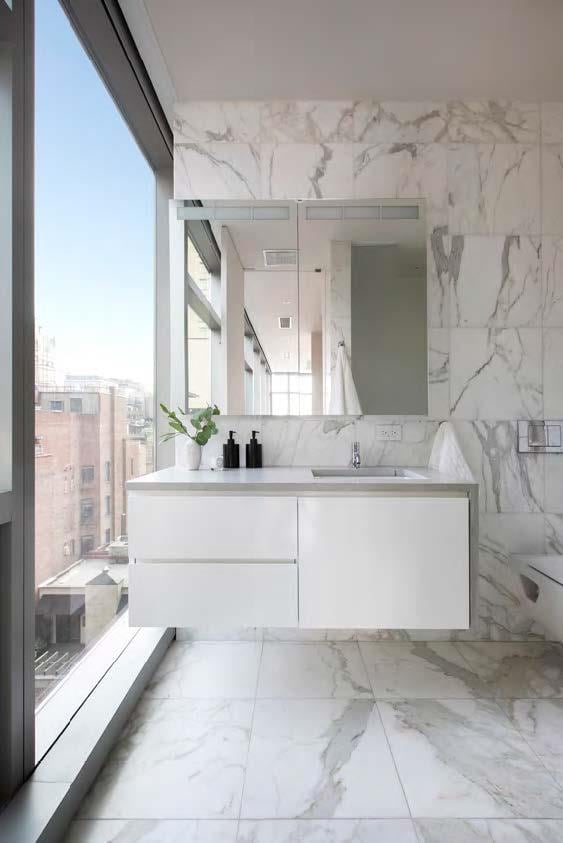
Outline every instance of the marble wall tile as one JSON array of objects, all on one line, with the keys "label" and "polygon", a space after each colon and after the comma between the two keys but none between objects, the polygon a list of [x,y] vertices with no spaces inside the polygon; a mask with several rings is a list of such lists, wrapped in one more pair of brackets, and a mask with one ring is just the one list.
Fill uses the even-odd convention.
[{"label": "marble wall tile", "polygon": [[317,144],[286,144],[263,144],[261,148],[262,190],[262,198],[290,199],[349,198],[353,197],[353,144]]},{"label": "marble wall tile", "polygon": [[540,554],[544,552],[544,516],[538,513],[521,514],[481,514],[479,521],[479,575],[478,594],[479,635],[483,638],[494,640],[525,640],[545,637],[545,631],[540,625],[530,619],[526,610],[520,599],[520,591],[516,576],[509,563],[509,556],[513,553],[523,553]]},{"label": "marble wall tile", "polygon": [[543,233],[547,235],[563,234],[563,144],[551,144],[542,146],[542,221]]},{"label": "marble wall tile", "polygon": [[545,461],[545,511],[553,513],[563,512],[563,457],[557,455],[547,457]]},{"label": "marble wall tile", "polygon": [[187,143],[176,144],[174,158],[174,193],[176,199],[252,199],[261,197],[260,147],[251,144],[235,143]]},{"label": "marble wall tile", "polygon": [[539,182],[539,147],[519,144],[470,145],[463,144],[449,146],[448,156],[449,226],[451,234],[525,234],[536,235],[540,233]]},{"label": "marble wall tile", "polygon": [[449,391],[450,381],[450,363],[449,330],[442,328],[431,328],[429,332],[428,360],[429,402],[428,414],[431,419],[445,419],[449,417],[450,399]]},{"label": "marble wall tile", "polygon": [[448,129],[448,138],[453,142],[476,143],[524,143],[537,144],[539,139],[539,107],[537,103],[512,102],[499,100],[475,101],[458,101],[449,101],[447,105]]},{"label": "marble wall tile", "polygon": [[541,104],[541,135],[542,143],[563,143],[563,102],[545,102]]},{"label": "marble wall tile", "polygon": [[544,383],[544,417],[550,419],[558,419],[563,418],[563,328],[547,328],[544,332],[544,367],[543,371]]},{"label": "marble wall tile", "polygon": [[433,228],[427,242],[427,270],[428,282],[427,286],[429,326],[433,328],[449,327],[450,321],[449,311],[450,301],[450,295],[449,290],[451,270],[450,262],[456,263],[459,243],[448,236],[447,226]]},{"label": "marble wall tile", "polygon": [[551,555],[563,555],[563,514],[547,514],[545,517],[545,553]]},{"label": "marble wall tile", "polygon": [[445,103],[437,102],[414,103],[402,102],[386,102],[371,100],[362,100],[354,104],[354,139],[361,143],[429,143],[443,141],[447,136],[447,113]]},{"label": "marble wall tile", "polygon": [[544,473],[545,461],[542,455],[531,455],[519,456],[517,449],[516,423],[511,421],[487,422],[483,421],[465,422],[454,421],[454,426],[464,454],[476,479],[479,483],[479,505],[482,512],[496,513],[527,512],[542,512],[544,507]]},{"label": "marble wall tile", "polygon": [[539,330],[531,328],[513,329],[455,329],[451,330],[450,353],[451,386],[450,391],[452,416],[468,419],[501,419],[540,418],[542,411],[541,334]]},{"label": "marble wall tile", "polygon": [[175,144],[191,143],[206,144],[215,142],[259,144],[261,136],[260,113],[260,103],[252,101],[223,101],[219,102],[201,101],[189,101],[175,104],[173,120],[174,138]]},{"label": "marble wall tile", "polygon": [[260,103],[260,122],[262,142],[271,144],[290,143],[300,143],[317,144],[350,142],[354,140],[354,103],[350,101],[330,101],[326,100],[310,101],[289,101],[280,100]]},{"label": "marble wall tile", "polygon": [[541,248],[539,239],[516,235],[504,236],[481,236],[468,235],[454,238],[459,251],[455,261],[450,261],[451,274],[450,293],[450,312],[452,325],[462,327],[511,327],[534,326],[538,324],[541,308]]},{"label": "marble wall tile", "polygon": [[563,327],[563,238],[549,236],[542,238],[542,280],[543,312],[543,325],[551,327]]},{"label": "marble wall tile", "polygon": [[[427,465],[432,445],[438,426],[438,422],[428,421],[409,421],[404,418],[397,420],[366,416],[358,419],[355,425],[355,436],[361,444],[362,460],[365,465],[382,465],[415,466]],[[402,440],[398,442],[388,442],[377,440],[377,427],[379,423],[389,424],[398,422],[402,427]]]},{"label": "marble wall tile", "polygon": [[354,189],[356,198],[424,198],[426,202],[427,225],[430,229],[447,223],[447,181],[446,148],[438,144],[394,143],[396,144],[356,144],[354,164]]},{"label": "marble wall tile", "polygon": [[264,464],[271,465],[337,465],[344,466],[350,463],[352,451],[352,443],[355,439],[356,434],[353,420],[346,417],[338,418],[311,419],[289,418],[280,423],[280,419],[264,417],[260,420],[263,446]]}]

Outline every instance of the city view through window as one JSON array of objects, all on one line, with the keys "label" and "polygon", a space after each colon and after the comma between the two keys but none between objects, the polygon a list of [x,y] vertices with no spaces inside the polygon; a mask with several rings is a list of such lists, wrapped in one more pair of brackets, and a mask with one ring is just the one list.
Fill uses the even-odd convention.
[{"label": "city view through window", "polygon": [[36,238],[35,443],[36,497],[35,659],[36,703],[40,704],[127,607],[127,479],[153,470],[155,446],[153,433],[154,175],[56,0],[42,0],[36,4]]}]

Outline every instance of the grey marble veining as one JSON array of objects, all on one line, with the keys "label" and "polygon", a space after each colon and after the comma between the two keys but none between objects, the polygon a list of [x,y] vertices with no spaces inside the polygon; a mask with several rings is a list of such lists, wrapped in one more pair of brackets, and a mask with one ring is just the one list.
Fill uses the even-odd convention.
[{"label": "grey marble veining", "polygon": [[145,819],[165,819],[190,818],[228,819],[238,817],[243,786],[244,768],[249,744],[253,701],[226,700],[146,699],[137,707],[121,737],[117,742],[103,770],[83,804],[80,813],[80,818]]},{"label": "grey marble veining", "polygon": [[409,813],[374,701],[365,700],[258,700],[256,704],[241,814],[241,818],[272,818],[305,819],[407,817]]},{"label": "grey marble veining", "polygon": [[417,843],[417,838],[412,822],[408,820],[369,820],[270,820],[254,821],[244,820],[240,822],[237,843]]},{"label": "grey marble veining", "polygon": [[540,330],[533,328],[515,328],[497,329],[474,328],[470,329],[452,329],[450,341],[450,413],[458,419],[512,419],[541,417],[543,406],[542,373],[542,339]]},{"label": "grey marble veining", "polygon": [[451,234],[523,234],[538,235],[540,231],[539,183],[539,151],[537,146],[517,144],[489,144],[485,145],[453,144],[448,151],[449,228]]},{"label": "grey marble veining", "polygon": [[261,167],[259,147],[248,143],[191,143],[176,144],[174,159],[174,184],[175,198],[195,197],[201,200],[235,196],[248,200],[261,197]]},{"label": "grey marble veining", "polygon": [[337,642],[317,643],[281,643],[265,641],[263,649],[260,677],[257,690],[257,698],[372,698],[372,693],[369,680],[356,643]]},{"label": "grey marble veining", "polygon": [[447,138],[447,109],[445,103],[435,102],[422,103],[394,102],[385,102],[369,100],[356,102],[354,108],[354,139],[359,142],[376,143],[425,143],[440,142]]},{"label": "grey marble veining", "polygon": [[541,311],[541,277],[540,266],[541,250],[539,238],[520,236],[495,236],[485,237],[468,235],[454,238],[459,251],[459,260],[451,262],[450,293],[451,297],[450,310],[452,325],[462,327],[521,327],[537,325]]},{"label": "grey marble veining", "polygon": [[235,843],[237,836],[237,820],[193,820],[127,819],[121,820],[110,819],[106,820],[74,820],[65,839],[65,843],[119,843],[189,843]]},{"label": "grey marble veining", "polygon": [[534,817],[563,818],[563,792],[506,716],[493,701],[481,700],[412,700],[400,702],[378,702],[379,707],[396,764],[413,815],[423,817]]},{"label": "grey marble veining", "polygon": [[521,699],[501,702],[501,706],[511,721],[547,768],[556,778],[560,785],[563,785],[563,699]]},{"label": "grey marble veining", "polygon": [[563,555],[563,514],[547,514],[545,517],[545,552],[548,554]]},{"label": "grey marble veining", "polygon": [[542,144],[555,143],[563,143],[563,102],[545,102],[541,104],[541,122]]},{"label": "grey marble veining", "polygon": [[544,391],[544,417],[548,419],[556,419],[563,418],[563,328],[550,328],[545,329],[543,334],[544,344],[544,359],[543,363]]},{"label": "grey marble veining", "polygon": [[563,327],[563,238],[547,236],[542,239],[542,246],[543,310],[543,324],[551,327]]},{"label": "grey marble veining", "polygon": [[450,382],[450,340],[449,331],[444,328],[433,328],[429,330],[428,353],[428,367],[429,401],[428,416],[432,419],[447,419],[450,412],[450,396],[449,392]]},{"label": "grey marble veining", "polygon": [[326,100],[310,101],[289,101],[280,100],[260,103],[261,140],[265,143],[279,144],[284,143],[335,143],[350,142],[354,140],[354,105],[352,101],[330,101]]},{"label": "grey marble veining", "polygon": [[561,645],[541,642],[516,643],[512,642],[485,643],[475,642],[456,645],[465,659],[489,690],[488,694],[498,698],[563,698],[563,650]]},{"label": "grey marble veining", "polygon": [[537,103],[530,103],[496,100],[462,101],[448,101],[447,113],[448,117],[448,138],[454,142],[479,143],[539,143],[539,107]]},{"label": "grey marble veining", "polygon": [[559,843],[563,836],[563,821],[547,819],[499,820],[469,819],[416,819],[415,824],[420,843]]},{"label": "grey marble veining", "polygon": [[292,199],[298,198],[307,199],[336,198],[353,195],[353,144],[315,143],[285,143],[283,144],[262,144],[261,149],[261,198]]},{"label": "grey marble veining", "polygon": [[215,142],[256,144],[261,140],[260,105],[255,101],[218,102],[192,101],[177,104],[174,113],[173,124],[175,144],[190,143],[202,144]]},{"label": "grey marble veining", "polygon": [[558,144],[547,144],[542,147],[542,199],[543,233],[549,235],[563,235],[563,143]]}]

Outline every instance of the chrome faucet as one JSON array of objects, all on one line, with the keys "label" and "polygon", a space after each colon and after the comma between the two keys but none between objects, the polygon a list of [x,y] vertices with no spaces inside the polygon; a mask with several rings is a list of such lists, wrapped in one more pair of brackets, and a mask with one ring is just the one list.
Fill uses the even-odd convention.
[{"label": "chrome faucet", "polygon": [[352,460],[352,464],[353,468],[358,469],[361,467],[360,447],[360,443],[357,441],[353,441]]}]

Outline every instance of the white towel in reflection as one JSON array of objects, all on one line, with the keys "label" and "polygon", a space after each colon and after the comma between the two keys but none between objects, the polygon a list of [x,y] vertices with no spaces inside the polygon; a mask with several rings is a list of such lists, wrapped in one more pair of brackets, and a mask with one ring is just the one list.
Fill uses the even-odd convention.
[{"label": "white towel in reflection", "polygon": [[336,362],[331,381],[331,392],[329,414],[334,415],[361,415],[362,411],[353,378],[351,366],[345,347],[342,343],[338,348]]}]

